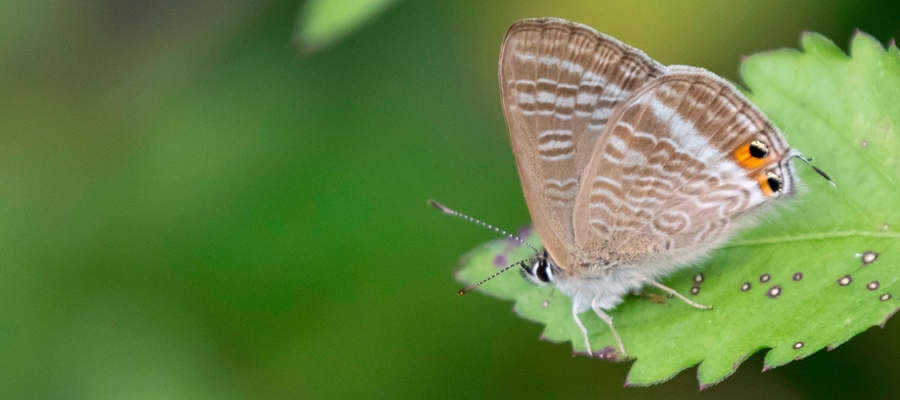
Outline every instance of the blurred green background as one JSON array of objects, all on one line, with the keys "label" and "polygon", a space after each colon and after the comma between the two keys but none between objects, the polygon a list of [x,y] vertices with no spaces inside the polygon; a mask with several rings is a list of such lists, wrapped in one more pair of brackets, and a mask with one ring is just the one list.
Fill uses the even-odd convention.
[{"label": "blurred green background", "polygon": [[753,356],[727,381],[699,393],[693,368],[664,384],[648,388],[622,388],[629,365],[572,357],[570,346],[539,341],[541,327],[513,315],[510,304],[476,294],[458,298],[453,273],[461,254],[494,237],[490,232],[441,214],[424,203],[430,197],[510,230],[529,222],[500,108],[496,72],[498,48],[508,26],[519,18],[553,16],[584,22],[641,49],[664,64],[700,65],[735,81],[741,55],[781,47],[796,47],[802,30],[820,31],[844,48],[857,27],[883,42],[900,35],[900,4],[896,1],[552,1],[399,1],[343,40],[312,54],[302,54],[291,41],[301,3],[295,1],[195,0],[43,2],[13,1],[0,2],[0,393],[3,399],[480,398],[570,397],[648,399],[678,397],[741,398],[887,397],[900,391],[900,325],[895,321],[866,332],[834,350],[761,374],[761,356]]}]

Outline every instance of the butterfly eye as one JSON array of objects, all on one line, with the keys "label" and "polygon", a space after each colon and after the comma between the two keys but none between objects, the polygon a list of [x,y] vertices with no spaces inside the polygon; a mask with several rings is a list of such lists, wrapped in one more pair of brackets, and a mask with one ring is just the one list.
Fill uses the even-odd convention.
[{"label": "butterfly eye", "polygon": [[771,172],[767,173],[767,181],[768,185],[772,192],[779,192],[782,188],[782,182],[781,178],[777,175]]},{"label": "butterfly eye", "polygon": [[753,141],[749,146],[749,154],[753,157],[759,159],[764,158],[768,155],[769,151],[768,147],[763,143],[759,141]]},{"label": "butterfly eye", "polygon": [[549,265],[548,260],[544,259],[539,261],[539,262],[535,269],[535,274],[540,281],[545,282],[550,282],[549,271]]}]

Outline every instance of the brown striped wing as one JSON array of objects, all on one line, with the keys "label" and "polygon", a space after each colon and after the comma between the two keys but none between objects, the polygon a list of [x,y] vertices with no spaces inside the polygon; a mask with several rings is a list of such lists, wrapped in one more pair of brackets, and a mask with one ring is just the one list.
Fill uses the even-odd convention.
[{"label": "brown striped wing", "polygon": [[572,265],[576,254],[574,226],[572,217],[584,167],[588,164],[597,140],[617,106],[647,80],[661,74],[664,67],[640,51],[602,34],[587,26],[557,19],[523,20],[510,28],[503,42],[499,65],[499,78],[503,108],[526,200],[535,226],[552,258],[559,266],[566,268]]},{"label": "brown striped wing", "polygon": [[[683,66],[670,66],[663,75],[648,82],[616,110],[594,150],[578,195],[574,216],[577,247],[585,252],[584,262],[609,261],[611,265],[638,265],[652,275],[695,260],[727,239],[744,214],[770,200],[794,192],[794,177],[790,161],[791,151],[783,136],[772,123],[727,81],[703,69]],[[755,141],[765,144],[769,154],[759,158],[746,157],[748,146]],[[780,189],[769,185],[770,172],[781,180]],[[587,269],[570,273],[592,273]]]}]

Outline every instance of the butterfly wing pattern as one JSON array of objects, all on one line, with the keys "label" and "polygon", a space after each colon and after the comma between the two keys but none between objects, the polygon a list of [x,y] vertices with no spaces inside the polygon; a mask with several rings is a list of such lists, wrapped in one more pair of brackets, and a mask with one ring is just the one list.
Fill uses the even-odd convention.
[{"label": "butterfly wing pattern", "polygon": [[[735,226],[734,220],[769,199],[794,192],[790,149],[780,132],[727,81],[702,69],[683,66],[670,66],[664,75],[649,82],[620,106],[594,150],[594,156],[587,167],[574,212],[576,247],[583,250],[588,260],[599,259],[608,260],[610,265],[641,266],[642,275],[650,278],[665,273],[666,269],[693,261],[726,240]],[[742,157],[754,142],[766,147],[766,157]]]},{"label": "butterfly wing pattern", "polygon": [[678,296],[692,305],[705,309],[653,280],[697,260],[722,243],[738,228],[749,225],[755,220],[744,216],[766,204],[771,199],[795,193],[795,179],[791,158],[793,154],[780,131],[729,82],[699,67],[663,66],[640,51],[581,24],[558,19],[538,19],[518,22],[509,29],[501,49],[499,75],[503,107],[527,205],[547,251],[554,284],[573,299],[573,318],[583,332],[590,352],[589,336],[577,314],[590,308],[609,324],[624,356],[624,347],[605,311],[618,305],[627,292],[649,283]]},{"label": "butterfly wing pattern", "polygon": [[503,43],[499,65],[499,78],[502,103],[527,203],[536,229],[540,232],[547,251],[561,268],[571,268],[577,254],[572,216],[582,173],[609,118],[620,103],[647,80],[662,74],[664,67],[640,51],[585,26],[554,19],[521,21],[510,28]]}]

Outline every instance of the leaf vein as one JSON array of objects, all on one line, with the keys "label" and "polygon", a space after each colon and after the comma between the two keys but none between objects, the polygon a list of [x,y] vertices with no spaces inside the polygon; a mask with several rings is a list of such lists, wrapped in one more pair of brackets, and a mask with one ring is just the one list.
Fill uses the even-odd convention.
[{"label": "leaf vein", "polygon": [[870,237],[892,239],[900,239],[900,233],[884,232],[846,231],[844,232],[835,232],[816,234],[800,235],[739,241],[727,244],[723,248],[741,247],[774,244],[778,244],[788,242],[811,241],[835,239],[854,237]]}]

